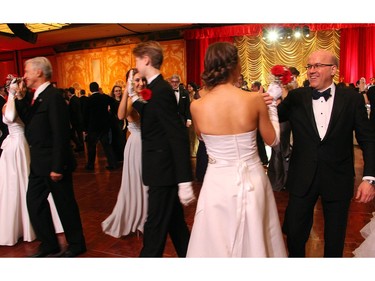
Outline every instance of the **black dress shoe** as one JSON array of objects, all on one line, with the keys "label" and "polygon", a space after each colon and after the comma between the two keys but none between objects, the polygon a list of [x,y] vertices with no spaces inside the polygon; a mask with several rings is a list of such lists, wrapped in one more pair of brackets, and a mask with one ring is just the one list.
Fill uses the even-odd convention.
[{"label": "black dress shoe", "polygon": [[58,249],[56,250],[47,252],[45,251],[39,251],[34,254],[28,257],[57,257],[61,255],[60,252],[62,250]]},{"label": "black dress shoe", "polygon": [[63,257],[75,257],[86,252],[86,250],[77,252],[73,251],[68,249],[69,250],[67,250],[60,256]]}]

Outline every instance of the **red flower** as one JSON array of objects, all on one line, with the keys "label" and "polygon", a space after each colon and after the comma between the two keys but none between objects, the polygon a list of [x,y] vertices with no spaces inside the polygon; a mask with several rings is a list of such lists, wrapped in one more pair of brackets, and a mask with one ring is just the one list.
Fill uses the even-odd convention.
[{"label": "red flower", "polygon": [[276,65],[271,68],[271,74],[274,75],[275,79],[277,82],[281,82],[284,85],[286,85],[292,81],[292,74],[288,68],[284,66],[280,65]]},{"label": "red flower", "polygon": [[152,91],[150,89],[147,88],[143,89],[140,93],[141,97],[142,95],[143,100],[147,101],[151,99],[152,95]]}]

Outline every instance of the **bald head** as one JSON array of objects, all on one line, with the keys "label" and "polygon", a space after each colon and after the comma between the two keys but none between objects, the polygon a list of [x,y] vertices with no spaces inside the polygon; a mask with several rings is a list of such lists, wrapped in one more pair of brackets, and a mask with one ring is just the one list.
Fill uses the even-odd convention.
[{"label": "bald head", "polygon": [[329,87],[333,83],[333,79],[337,71],[338,67],[338,60],[335,55],[331,52],[327,50],[318,50],[311,53],[307,61],[307,74],[310,84],[310,86],[318,90],[323,90]]}]

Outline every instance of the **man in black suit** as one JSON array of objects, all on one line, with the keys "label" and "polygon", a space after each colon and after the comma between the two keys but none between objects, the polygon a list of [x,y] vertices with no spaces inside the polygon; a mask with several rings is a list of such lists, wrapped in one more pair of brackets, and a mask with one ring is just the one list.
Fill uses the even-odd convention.
[{"label": "man in black suit", "polygon": [[86,251],[86,247],[79,210],[74,194],[72,173],[76,167],[76,163],[70,143],[70,130],[68,106],[58,90],[50,82],[52,75],[52,67],[48,59],[44,57],[36,57],[26,61],[24,79],[28,88],[36,90],[30,107],[30,101],[18,93],[16,104],[18,113],[25,124],[25,134],[30,147],[30,154],[31,158],[28,188],[26,197],[30,219],[38,240],[40,241],[39,250],[33,257],[42,257],[59,254],[61,249],[55,231],[47,197],[51,193],[53,197],[64,231],[68,246],[66,251],[61,254],[66,257],[74,257]]},{"label": "man in black suit", "polygon": [[188,132],[181,122],[178,115],[176,100],[173,89],[164,79],[160,72],[160,68],[163,60],[163,53],[160,44],[154,41],[139,43],[133,50],[138,71],[142,76],[146,77],[148,86],[152,93],[152,98],[145,103],[132,94],[131,80],[128,84],[128,91],[133,101],[133,107],[141,114],[142,152],[142,173],[144,185],[149,186],[148,201],[148,214],[144,229],[143,247],[140,254],[141,257],[162,257],[168,233],[169,234],[179,257],[185,257],[190,236],[190,232],[185,221],[182,204],[186,205],[195,199],[192,187],[192,176]]},{"label": "man in black suit", "polygon": [[178,113],[182,122],[184,126],[189,127],[191,126],[191,122],[190,103],[190,98],[189,93],[181,83],[181,80],[179,75],[175,74],[173,74],[170,79],[170,83],[173,89],[175,94],[178,107]]},{"label": "man in black suit", "polygon": [[339,88],[333,83],[333,79],[338,69],[338,60],[331,52],[324,50],[317,50],[310,55],[307,62],[307,74],[311,87],[298,88],[289,92],[288,96],[282,101],[278,108],[280,122],[289,120],[292,129],[293,139],[293,151],[291,156],[286,187],[289,192],[289,200],[285,215],[283,230],[287,237],[289,257],[305,257],[305,245],[308,240],[313,223],[314,208],[317,201],[320,197],[322,204],[325,224],[324,235],[324,257],[342,257],[343,253],[349,208],[354,192],[353,129],[355,132],[356,138],[363,152],[364,161],[363,180],[356,191],[355,198],[358,202],[367,203],[375,197],[375,132],[368,119],[363,97],[351,89]]},{"label": "man in black suit", "polygon": [[74,142],[75,146],[75,150],[76,152],[80,152],[84,150],[83,139],[83,120],[81,108],[80,99],[75,94],[75,88],[71,87],[68,89],[69,107],[69,113],[71,128],[71,140]]},{"label": "man in black suit", "polygon": [[[8,130],[7,125],[3,123],[2,119],[2,115],[0,115],[0,157],[2,152],[1,145],[3,141],[7,136],[9,134]],[[5,86],[0,86],[0,110],[2,111],[3,106],[4,106],[7,101],[7,94],[5,88]]]},{"label": "man in black suit", "polygon": [[375,86],[372,86],[368,89],[367,94],[368,99],[370,106],[370,115],[369,117],[372,124],[375,129]]},{"label": "man in black suit", "polygon": [[93,82],[89,85],[92,95],[87,100],[84,110],[84,129],[87,135],[86,135],[88,159],[86,167],[87,170],[94,170],[94,166],[96,158],[96,153],[97,143],[100,141],[107,159],[108,166],[106,166],[106,169],[111,170],[115,170],[118,166],[118,165],[110,140],[111,115],[109,108],[113,111],[115,101],[109,96],[99,92],[99,86],[97,82]]}]

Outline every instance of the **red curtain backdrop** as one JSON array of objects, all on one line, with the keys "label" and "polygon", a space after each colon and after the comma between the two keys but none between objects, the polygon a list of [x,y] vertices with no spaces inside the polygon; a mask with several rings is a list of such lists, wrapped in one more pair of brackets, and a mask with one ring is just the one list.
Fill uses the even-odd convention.
[{"label": "red curtain backdrop", "polygon": [[201,79],[201,75],[204,69],[204,57],[207,49],[210,44],[217,42],[229,42],[233,43],[234,37],[215,37],[213,38],[207,38],[188,40],[186,41],[187,65],[187,83],[194,82],[201,87],[202,84]]},{"label": "red curtain backdrop", "polygon": [[187,81],[192,81],[201,86],[201,74],[204,68],[204,55],[209,44],[220,41],[224,41],[233,42],[234,37],[247,35],[256,36],[260,34],[263,28],[274,26],[292,27],[307,25],[312,31],[338,29],[341,30],[340,47],[340,80],[349,83],[354,83],[362,77],[364,77],[368,80],[375,75],[375,24],[352,24],[348,23],[342,24],[284,24],[259,24],[237,25],[232,25],[221,27],[204,28],[185,31],[184,36],[186,42],[187,64]]},{"label": "red curtain backdrop", "polygon": [[340,80],[341,80],[347,83],[354,83],[362,77],[366,78],[366,81],[369,82],[369,78],[374,77],[375,71],[375,54],[374,50],[375,42],[375,27],[356,27],[358,28],[344,29],[341,30],[340,43]]}]

